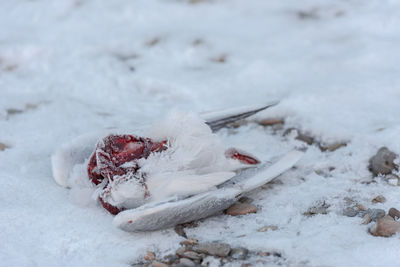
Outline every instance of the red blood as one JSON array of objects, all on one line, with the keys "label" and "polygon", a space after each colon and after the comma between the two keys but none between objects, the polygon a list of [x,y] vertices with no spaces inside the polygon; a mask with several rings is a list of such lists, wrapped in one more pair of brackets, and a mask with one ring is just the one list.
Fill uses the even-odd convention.
[{"label": "red blood", "polygon": [[234,148],[230,148],[225,152],[225,156],[228,158],[236,159],[240,161],[242,163],[252,165],[260,163],[260,161],[251,155],[245,152]]},{"label": "red blood", "polygon": [[99,200],[103,207],[104,208],[110,213],[114,215],[116,215],[120,212],[124,210],[121,207],[121,209],[114,206],[110,204],[103,200],[101,196],[99,196]]},{"label": "red blood", "polygon": [[[106,180],[104,189],[105,191],[110,182],[114,180],[114,176],[123,176],[129,173],[136,173],[139,168],[136,161],[141,158],[147,158],[152,152],[160,152],[166,149],[166,145],[167,141],[157,142],[152,141],[150,138],[144,138],[131,135],[109,135],[101,140],[97,145],[95,151],[90,158],[87,169],[88,175],[92,182],[97,185]],[[103,207],[112,214],[117,214],[122,210],[107,202],[105,199],[100,196],[99,199]],[[144,197],[148,197],[147,185],[141,181],[142,182],[146,192]],[[102,195],[106,193],[104,190]],[[124,165],[126,163],[129,165]]]},{"label": "red blood", "polygon": [[97,153],[93,153],[89,161],[88,168],[88,173],[89,177],[93,183],[97,185],[101,183],[104,178],[103,177],[100,173],[97,167],[96,154]]},{"label": "red blood", "polygon": [[[135,160],[142,158],[146,158],[153,152],[160,152],[166,149],[165,145],[167,141],[155,142],[148,138],[137,137],[130,135],[109,135],[100,141],[97,145],[95,151],[90,158],[87,171],[89,176],[93,183],[97,185],[102,182],[106,177],[112,180],[114,175],[124,175],[129,171],[136,172],[138,167]],[[121,167],[124,163],[131,162],[130,167]]]}]

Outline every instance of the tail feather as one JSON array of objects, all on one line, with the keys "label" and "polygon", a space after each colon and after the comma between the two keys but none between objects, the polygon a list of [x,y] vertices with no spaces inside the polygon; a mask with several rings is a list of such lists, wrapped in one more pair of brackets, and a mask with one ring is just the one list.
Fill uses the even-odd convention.
[{"label": "tail feather", "polygon": [[200,115],[206,120],[206,122],[212,130],[213,132],[217,131],[222,128],[223,128],[232,123],[248,117],[268,108],[277,105],[280,101],[274,101],[264,105],[251,106],[241,107],[230,109],[220,111],[208,112]]}]

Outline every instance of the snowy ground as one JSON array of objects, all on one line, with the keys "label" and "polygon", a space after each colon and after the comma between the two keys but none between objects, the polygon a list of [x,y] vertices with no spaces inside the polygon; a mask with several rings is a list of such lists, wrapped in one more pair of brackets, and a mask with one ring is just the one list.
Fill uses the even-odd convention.
[{"label": "snowy ground", "polygon": [[[132,127],[162,118],[171,109],[198,112],[218,108],[267,102],[273,99],[282,99],[280,105],[259,115],[258,118],[281,117],[286,119],[285,128],[296,127],[313,136],[319,141],[329,143],[346,141],[348,145],[333,152],[321,152],[316,145],[309,146],[306,154],[297,167],[280,178],[281,182],[250,195],[260,209],[259,213],[241,217],[217,216],[200,222],[199,227],[188,229],[188,234],[202,242],[219,240],[235,246],[244,246],[255,251],[279,251],[283,256],[282,264],[292,266],[394,266],[398,264],[399,239],[373,237],[366,231],[370,225],[360,225],[362,218],[342,216],[346,196],[368,207],[399,208],[400,189],[383,181],[368,185],[360,182],[371,180],[371,175],[367,169],[368,159],[383,145],[400,154],[400,105],[400,33],[399,2],[391,0],[305,1],[206,0],[202,1],[166,0],[151,1],[95,0],[60,0],[10,1],[2,0],[0,7],[0,142],[10,147],[0,152],[0,201],[0,266],[124,266],[141,260],[148,249],[164,255],[175,250],[182,239],[172,229],[149,233],[130,234],[112,227],[112,216],[98,206],[74,203],[68,191],[55,183],[51,174],[50,155],[60,144],[86,132],[112,127]],[[226,144],[246,149],[263,159],[306,144],[255,124],[250,124],[232,131],[224,130],[219,133]],[[325,201],[331,205],[328,214],[306,217],[302,214],[319,201]],[[385,204],[372,204],[371,199],[380,193],[388,199]],[[278,231],[257,232],[263,225],[278,225]],[[272,260],[267,264],[280,264]]]}]

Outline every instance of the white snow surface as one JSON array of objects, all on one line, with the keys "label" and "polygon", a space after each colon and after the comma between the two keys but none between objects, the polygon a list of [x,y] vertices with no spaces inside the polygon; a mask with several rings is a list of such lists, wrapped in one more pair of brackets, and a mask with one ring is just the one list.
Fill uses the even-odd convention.
[{"label": "white snow surface", "polygon": [[[260,118],[285,117],[285,128],[296,127],[325,143],[347,141],[348,145],[333,152],[321,152],[316,145],[309,146],[305,155],[295,169],[281,176],[279,182],[250,194],[260,210],[255,214],[236,217],[221,215],[201,221],[198,227],[188,229],[186,233],[202,242],[217,240],[256,251],[276,251],[282,253],[283,260],[266,259],[269,265],[308,266],[397,266],[400,246],[398,236],[383,238],[371,236],[368,232],[369,225],[361,225],[361,218],[342,216],[346,196],[370,208],[400,208],[400,189],[380,179],[371,184],[361,183],[372,179],[367,167],[369,158],[383,145],[400,155],[400,107],[400,20],[398,16],[400,2],[391,0],[302,1],[220,0],[140,0],[134,1],[112,0],[47,0],[25,1],[0,1],[0,142],[10,148],[0,151],[0,230],[0,266],[125,266],[142,261],[147,249],[161,257],[177,249],[182,239],[171,229],[148,233],[126,233],[112,226],[112,216],[91,201],[84,205],[70,200],[87,193],[68,190],[58,185],[52,178],[50,155],[61,144],[85,133],[116,128],[132,128],[159,120],[172,109],[197,113],[209,110],[256,104],[281,99],[279,105],[256,116]],[[264,160],[306,144],[255,124],[251,124],[232,130],[222,130],[217,133],[225,145],[241,148]],[[306,217],[302,215],[310,207],[323,200],[331,205],[328,214]],[[371,199],[380,193],[386,197],[386,203],[372,204]],[[257,232],[264,225],[277,225],[277,231]]]}]

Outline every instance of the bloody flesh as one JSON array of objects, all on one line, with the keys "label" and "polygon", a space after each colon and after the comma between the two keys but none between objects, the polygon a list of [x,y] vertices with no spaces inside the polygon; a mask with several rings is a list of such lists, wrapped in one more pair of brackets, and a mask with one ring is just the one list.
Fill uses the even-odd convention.
[{"label": "bloody flesh", "polygon": [[252,165],[260,163],[257,159],[245,152],[234,148],[230,148],[225,152],[225,156],[228,158],[239,160],[241,163],[246,164]]}]

